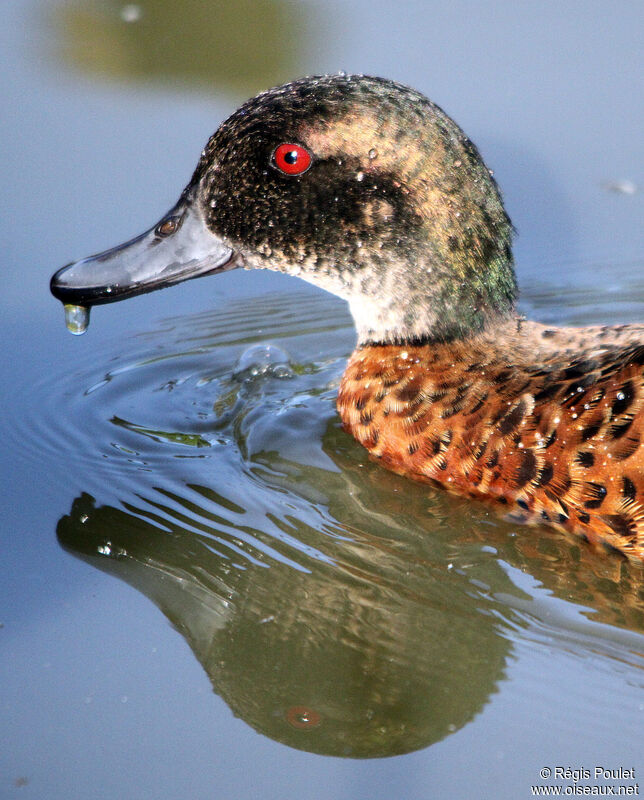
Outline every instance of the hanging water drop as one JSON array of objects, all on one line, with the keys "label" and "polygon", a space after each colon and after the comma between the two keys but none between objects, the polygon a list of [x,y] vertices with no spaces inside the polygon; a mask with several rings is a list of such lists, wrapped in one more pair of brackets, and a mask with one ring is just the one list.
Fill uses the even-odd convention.
[{"label": "hanging water drop", "polygon": [[73,335],[81,335],[86,331],[89,324],[90,308],[78,305],[64,304],[65,322],[67,328]]}]

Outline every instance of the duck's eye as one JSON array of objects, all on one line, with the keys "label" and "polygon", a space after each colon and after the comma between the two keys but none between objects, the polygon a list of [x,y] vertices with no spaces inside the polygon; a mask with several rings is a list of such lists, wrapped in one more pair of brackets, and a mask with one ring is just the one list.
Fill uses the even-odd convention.
[{"label": "duck's eye", "polygon": [[297,144],[285,143],[278,146],[274,151],[272,160],[274,165],[282,172],[288,175],[299,175],[304,173],[311,166],[312,160],[312,155],[307,149]]},{"label": "duck's eye", "polygon": [[155,230],[156,235],[162,237],[166,237],[175,233],[178,229],[181,222],[181,218],[177,216],[169,217],[159,223]]}]

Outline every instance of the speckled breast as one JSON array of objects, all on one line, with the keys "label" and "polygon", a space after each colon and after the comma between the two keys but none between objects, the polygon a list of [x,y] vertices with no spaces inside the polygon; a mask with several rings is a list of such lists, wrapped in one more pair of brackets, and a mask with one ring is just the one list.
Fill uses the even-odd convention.
[{"label": "speckled breast", "polygon": [[618,549],[630,557],[644,558],[644,448],[641,441],[644,432],[643,347],[616,363],[609,356],[582,366],[550,364],[540,366],[512,365],[489,350],[489,345],[478,348],[455,343],[442,345],[404,346],[367,346],[356,350],[349,361],[338,395],[338,409],[346,429],[390,470],[473,497],[491,500],[511,508],[522,521],[546,523]]}]

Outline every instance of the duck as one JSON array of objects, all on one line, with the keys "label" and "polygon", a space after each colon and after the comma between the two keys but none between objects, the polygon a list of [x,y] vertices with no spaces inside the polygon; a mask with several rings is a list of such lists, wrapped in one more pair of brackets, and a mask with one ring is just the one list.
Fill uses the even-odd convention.
[{"label": "duck", "polygon": [[226,119],[207,142],[191,179],[173,208],[150,230],[123,245],[62,267],[51,279],[51,291],[65,306],[69,327],[85,330],[90,307],[236,268],[272,270],[301,278],[348,301],[358,339],[339,386],[337,408],[344,427],[383,467],[414,480],[487,503],[519,522],[550,526],[583,539],[599,551],[617,551],[636,563],[644,560],[644,325],[553,327],[525,319],[516,310],[518,291],[512,253],[513,230],[494,177],[473,143],[441,108],[414,89],[390,80],[363,75],[339,74],[303,78],[258,94]]}]

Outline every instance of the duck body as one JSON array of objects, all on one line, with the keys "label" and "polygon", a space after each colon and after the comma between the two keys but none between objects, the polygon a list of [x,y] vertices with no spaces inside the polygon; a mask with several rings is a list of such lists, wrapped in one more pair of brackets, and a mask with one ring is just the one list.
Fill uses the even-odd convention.
[{"label": "duck body", "polygon": [[471,141],[440,108],[412,89],[380,78],[339,75],[303,79],[258,95],[243,105],[211,137],[179,202],[153,229],[125,245],[65,267],[52,277],[52,293],[69,306],[89,306],[113,301],[195,277],[235,268],[276,270],[302,278],[347,300],[358,332],[358,347],[349,361],[338,395],[338,409],[346,429],[388,469],[460,494],[494,502],[525,521],[553,525],[618,550],[633,559],[644,559],[644,326],[555,329],[520,319],[515,312],[517,289],[511,253],[512,228],[494,180]]},{"label": "duck body", "polygon": [[642,328],[555,329],[515,319],[498,330],[457,342],[438,344],[366,346],[353,352],[339,390],[338,409],[346,429],[387,468],[411,478],[513,509],[514,519],[558,527],[640,559],[644,554],[644,449],[641,444],[644,427],[644,408]]}]

